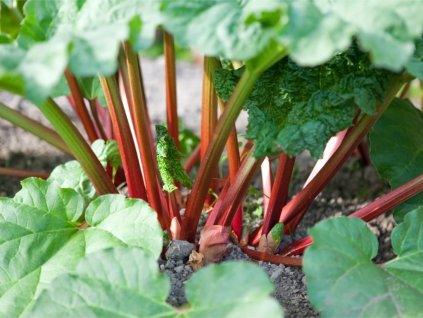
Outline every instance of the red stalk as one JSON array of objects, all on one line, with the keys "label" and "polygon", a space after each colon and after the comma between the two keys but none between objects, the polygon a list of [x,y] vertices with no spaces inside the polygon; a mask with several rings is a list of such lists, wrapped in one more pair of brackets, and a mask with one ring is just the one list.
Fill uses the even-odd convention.
[{"label": "red stalk", "polygon": [[[237,173],[239,169],[240,165],[240,157],[238,141],[237,135],[237,131],[235,125],[234,126],[229,136],[226,146],[229,170],[229,179],[230,183],[235,182]],[[243,210],[242,202],[239,208],[235,215],[234,220],[232,224],[232,228],[239,239],[242,236]],[[219,105],[222,112],[224,109],[225,105],[219,98]]]},{"label": "red stalk", "polygon": [[96,107],[96,111],[99,117],[101,125],[103,126],[105,134],[106,134],[107,140],[114,139],[113,133],[113,129],[111,121],[110,115],[107,109],[101,105],[96,98],[95,103]]},{"label": "red stalk", "polygon": [[205,155],[208,146],[212,138],[214,130],[216,126],[217,120],[217,96],[215,90],[213,79],[213,75],[215,71],[219,66],[219,62],[215,57],[204,57],[203,70],[202,102],[201,127],[201,159],[203,159]]},{"label": "red stalk", "polygon": [[206,225],[222,225],[227,227],[231,225],[236,212],[252,180],[260,167],[261,163],[263,159],[254,158],[252,155],[254,148],[252,148],[247,158],[241,165],[237,173],[233,183],[227,181],[220,195],[216,204],[207,221]]},{"label": "red stalk", "polygon": [[46,179],[49,177],[49,173],[45,172],[35,171],[26,170],[22,169],[16,169],[10,168],[0,167],[0,175],[7,176],[22,178],[37,177],[37,178]]},{"label": "red stalk", "polygon": [[258,239],[263,234],[267,235],[269,232],[278,221],[278,218],[282,209],[285,204],[288,197],[289,184],[291,179],[295,161],[295,157],[290,157],[286,154],[282,154],[279,156],[279,160],[274,183],[271,193],[268,207],[265,212],[262,231],[258,235]]},{"label": "red stalk", "polygon": [[128,77],[125,83],[125,87],[129,88],[129,96],[128,96],[130,111],[134,128],[137,143],[141,158],[142,169],[145,180],[148,200],[153,209],[157,212],[162,223],[168,230],[170,227],[170,220],[166,205],[166,201],[159,182],[157,164],[155,161],[155,154],[146,102],[143,86],[138,56],[133,51],[129,43],[125,42],[123,45],[124,58],[126,66],[126,70]]},{"label": "red stalk", "polygon": [[107,78],[100,77],[101,84],[103,88],[106,98],[111,117],[116,138],[122,158],[122,162],[128,187],[128,191],[131,198],[140,198],[144,200],[147,200],[146,192],[136,150],[124,108],[118,92],[120,91],[115,77],[111,76]]},{"label": "red stalk", "polygon": [[[348,217],[356,217],[368,222],[397,206],[423,191],[423,173],[403,185],[378,198],[366,206],[349,215]],[[312,242],[312,238],[308,236],[301,239],[284,248],[281,253],[286,255],[291,254],[301,254]]]},{"label": "red stalk", "polygon": [[222,213],[217,213],[222,215],[218,222],[221,225],[226,226],[230,226],[232,223],[239,206],[248,189],[248,188],[259,169],[263,159],[257,158],[251,156],[244,161],[238,171],[235,181],[231,185],[228,190],[228,191],[223,200],[221,208]]},{"label": "red stalk", "polygon": [[76,112],[82,123],[90,141],[93,142],[99,138],[96,131],[95,127],[86,107],[79,85],[75,77],[71,74],[69,70],[65,70],[65,76],[72,95],[72,99],[75,105],[74,110],[75,108]]},{"label": "red stalk", "polygon": [[[348,129],[344,129],[336,134],[336,135],[329,140],[324,150],[322,158],[317,161],[312,171],[303,186],[304,189],[316,176],[325,165],[338,148],[343,143],[348,132]],[[307,205],[292,221],[287,224],[287,231],[293,232],[295,230],[307,211],[308,207]],[[364,142],[362,141],[360,145]]]},{"label": "red stalk", "polygon": [[178,126],[177,103],[176,74],[175,57],[175,50],[173,36],[164,30],[163,34],[164,44],[165,72],[166,92],[167,125],[169,134],[173,139],[177,148],[179,149],[179,130]]},{"label": "red stalk", "polygon": [[[303,216],[315,198],[357,147],[374,124],[383,112],[389,105],[396,94],[402,83],[402,78],[397,78],[388,91],[383,101],[377,105],[377,114],[373,116],[363,115],[356,125],[348,130],[347,136],[343,142],[313,179],[286,205],[283,209],[278,222],[286,224],[285,228],[287,233],[294,231],[295,227],[288,223],[298,215]],[[296,219],[297,225],[300,219]]]},{"label": "red stalk", "polygon": [[281,264],[289,266],[296,266],[301,267],[302,265],[302,258],[297,258],[278,255],[274,255],[265,253],[250,249],[247,247],[241,247],[242,251],[250,257],[258,261],[271,262],[269,263],[277,264]]},{"label": "red stalk", "polygon": [[89,100],[90,111],[95,123],[96,129],[97,134],[104,140],[108,140],[107,136],[103,127],[103,125],[100,120],[99,116],[97,112],[97,105],[95,100],[94,99],[90,99],[92,100]]},{"label": "red stalk", "polygon": [[184,169],[185,169],[187,173],[190,173],[192,169],[200,160],[200,149],[201,151],[200,143],[191,153],[185,161],[184,165]]},{"label": "red stalk", "polygon": [[184,239],[191,241],[195,240],[196,231],[203,207],[204,202],[208,192],[209,187],[215,167],[222,153],[228,137],[241,111],[243,106],[252,90],[254,85],[261,74],[269,67],[286,55],[285,49],[281,47],[272,47],[262,59],[255,59],[247,62],[247,67],[236,86],[222,114],[219,119],[212,139],[202,160],[198,174],[195,180],[187,206],[184,222]]}]

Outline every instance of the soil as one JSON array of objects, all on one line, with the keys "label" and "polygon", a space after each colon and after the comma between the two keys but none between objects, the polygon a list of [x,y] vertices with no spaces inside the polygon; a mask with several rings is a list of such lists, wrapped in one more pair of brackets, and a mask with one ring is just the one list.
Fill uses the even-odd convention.
[{"label": "soil", "polygon": [[[382,193],[386,192],[388,188],[387,184],[381,180],[371,166],[362,167],[358,159],[352,158],[317,198],[306,215],[293,237],[285,237],[282,244],[289,244],[292,240],[305,236],[307,229],[323,218],[351,213]],[[49,172],[56,166],[71,159],[51,146],[0,119],[0,166],[34,170]],[[307,300],[305,278],[301,268],[289,267],[260,262],[258,264],[267,272],[275,287],[274,297],[284,306],[285,317],[319,317]],[[183,119],[200,118],[199,108],[201,87],[201,67],[182,62],[178,70],[178,94],[180,115]],[[142,61],[149,106],[153,123],[162,122],[165,106],[163,82],[164,74],[156,71],[163,69],[163,59]],[[186,255],[183,256],[171,256],[159,260],[159,266],[171,279],[172,287],[168,302],[177,306],[186,302],[183,289],[184,283],[194,271],[186,262]],[[391,216],[383,216],[370,223],[370,227],[379,236],[380,250],[375,262],[380,263],[393,258],[392,249],[390,245],[390,232],[395,224]],[[291,189],[291,195],[299,190],[310,172],[314,162],[306,153],[297,158]],[[42,115],[36,108],[28,103],[4,93],[0,93],[0,101],[21,111],[33,118],[47,124]],[[20,189],[19,178],[0,176],[0,196],[12,196]],[[247,256],[235,245],[229,244],[224,260],[250,260]],[[60,103],[75,122],[80,127],[65,100],[61,99]],[[198,131],[198,121],[185,121],[183,125]],[[242,129],[245,125],[245,113],[237,125]],[[260,179],[254,184],[259,187]]]}]

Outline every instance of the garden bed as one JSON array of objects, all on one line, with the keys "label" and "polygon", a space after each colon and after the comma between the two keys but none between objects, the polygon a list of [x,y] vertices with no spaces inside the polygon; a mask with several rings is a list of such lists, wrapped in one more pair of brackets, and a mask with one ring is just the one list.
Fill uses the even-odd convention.
[{"label": "garden bed", "polygon": [[[379,178],[373,167],[369,166],[363,167],[357,158],[351,158],[344,167],[317,198],[301,223],[293,238],[297,239],[306,235],[307,229],[323,218],[344,214],[348,214],[358,209],[374,198],[388,190],[387,184]],[[1,143],[0,166],[49,172],[58,164],[68,161],[69,157],[62,154],[52,147],[4,121],[0,121]],[[274,295],[283,306],[287,317],[313,317],[318,315],[312,308],[307,299],[304,275],[301,268],[258,262],[268,274],[275,286],[275,291]],[[188,119],[200,115],[199,104],[192,108],[188,101],[194,100],[198,102],[201,89],[200,85],[201,71],[198,66],[181,62],[181,66],[178,70],[178,78],[180,85],[191,88],[183,90],[184,94],[179,96],[180,102],[180,115],[185,125],[190,128],[198,131],[198,125]],[[172,290],[168,300],[172,305],[182,305],[185,301],[183,286],[185,281],[193,272],[189,264],[184,260],[171,258],[167,260],[163,258],[159,261],[160,269],[168,274],[172,283]],[[164,74],[152,74],[161,69],[162,59],[144,61],[144,75],[151,79],[147,87],[152,119],[155,124],[163,121],[159,114],[164,114],[164,96],[157,94],[149,94],[149,92],[163,90],[161,76]],[[390,244],[390,233],[393,227],[393,219],[389,216],[383,216],[370,223],[373,231],[378,235],[380,247],[376,262],[379,263],[394,258]],[[305,153],[297,158],[290,194],[297,193],[303,184],[313,166],[314,161]],[[22,102],[18,99],[11,99],[9,95],[1,94],[1,99],[35,119],[40,120],[42,116],[36,108]],[[0,176],[0,194],[6,196],[12,196],[20,189],[19,178]],[[246,260],[250,259],[237,246],[230,244],[224,260]],[[248,198],[248,204],[254,204],[254,200],[260,200],[260,198]],[[285,237],[282,244],[287,244],[291,241],[289,237]],[[240,127],[245,126],[245,119],[239,122]],[[260,182],[259,177],[255,184],[259,190]],[[66,107],[67,113],[71,113],[70,109]],[[149,97],[153,95],[156,99]]]}]

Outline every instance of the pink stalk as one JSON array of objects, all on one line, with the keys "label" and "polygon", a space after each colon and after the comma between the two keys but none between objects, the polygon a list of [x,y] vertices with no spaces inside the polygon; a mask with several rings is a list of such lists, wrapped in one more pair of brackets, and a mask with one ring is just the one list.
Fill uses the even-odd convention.
[{"label": "pink stalk", "polygon": [[315,165],[308,178],[303,186],[304,189],[310,182],[319,172],[328,161],[330,158],[343,142],[348,131],[348,129],[344,129],[336,134],[336,135],[329,140],[324,150],[322,158],[317,161]]},{"label": "pink stalk", "polygon": [[267,211],[268,206],[271,195],[272,187],[272,177],[271,163],[268,157],[266,157],[263,162],[261,166],[262,185],[263,191],[263,207],[264,211]]}]

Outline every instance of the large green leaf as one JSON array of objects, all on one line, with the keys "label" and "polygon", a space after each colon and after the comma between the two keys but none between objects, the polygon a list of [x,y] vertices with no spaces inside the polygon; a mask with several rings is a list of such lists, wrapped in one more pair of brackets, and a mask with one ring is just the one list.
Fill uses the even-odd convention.
[{"label": "large green leaf", "polygon": [[169,32],[173,33],[179,44],[200,50],[206,55],[215,56],[222,56],[232,59],[246,60],[258,56],[272,41],[276,41],[277,33],[285,22],[285,16],[286,7],[285,1],[251,1],[225,0],[207,0],[203,1],[189,0],[162,0],[162,8],[164,16],[164,26]]},{"label": "large green leaf", "polygon": [[[395,99],[381,117],[371,131],[369,137],[371,148],[371,158],[379,173],[383,178],[387,179],[393,188],[400,186],[423,173],[423,116],[422,112],[413,106],[410,101],[406,100]],[[410,199],[395,209],[395,216],[397,221],[401,221],[406,213],[423,204],[423,194],[420,194]]]},{"label": "large green leaf", "polygon": [[225,263],[211,265],[194,274],[190,280],[186,283],[186,294],[190,307],[187,311],[186,316],[191,317],[205,318],[210,317],[282,317],[282,311],[276,300],[268,296],[272,293],[274,288],[265,272],[257,266],[247,262],[223,262]]},{"label": "large green leaf", "polygon": [[335,53],[349,47],[354,36],[363,50],[369,52],[374,64],[392,70],[400,70],[407,62],[414,52],[414,40],[421,36],[423,29],[423,20],[418,17],[423,11],[423,2],[411,0],[389,0],[385,1],[373,0],[368,1],[328,0],[299,0],[291,2],[289,14],[290,22],[282,34],[282,41],[287,44],[290,49],[290,56],[297,62],[303,65],[316,65],[326,61]]},{"label": "large green leaf", "polygon": [[[247,137],[256,140],[255,156],[262,156],[284,151],[291,155],[296,155],[306,149],[310,151],[313,157],[320,157],[327,142],[335,133],[350,126],[359,106],[365,113],[371,114],[375,112],[376,102],[383,98],[384,91],[392,76],[389,72],[375,69],[370,66],[367,55],[359,52],[355,47],[344,53],[337,55],[329,62],[317,67],[300,67],[291,60],[286,58],[274,65],[259,78],[245,106],[249,113],[249,119]],[[228,99],[242,73],[242,69],[231,71],[221,69],[215,75],[216,90],[224,100]]]},{"label": "large green leaf", "polygon": [[102,196],[90,203],[86,210],[86,222],[92,226],[83,230],[75,220],[80,213],[80,208],[83,198],[74,191],[59,188],[54,182],[33,179],[23,182],[23,188],[14,199],[0,198],[0,269],[0,317],[20,317],[44,287],[48,286],[54,278],[75,268],[81,258],[96,251],[116,246],[128,246],[141,247],[157,258],[161,251],[162,243],[162,232],[155,213],[144,201],[126,199],[121,195],[110,195]]},{"label": "large green leaf", "polygon": [[186,292],[189,305],[176,309],[165,303],[170,289],[169,279],[165,275],[159,272],[156,259],[145,254],[142,250],[135,248],[113,248],[88,255],[80,262],[75,271],[57,278],[48,289],[44,291],[36,302],[28,317],[136,317],[256,317],[260,316],[273,317],[282,317],[282,312],[276,300],[269,296],[273,288],[266,274],[256,266],[248,263],[230,262],[219,265],[212,265],[194,273],[187,283]]},{"label": "large green leaf", "polygon": [[405,218],[404,223],[395,228],[392,234],[392,242],[397,258],[380,267],[372,263],[371,259],[376,256],[378,247],[377,239],[364,222],[358,219],[342,217],[323,221],[310,230],[314,244],[305,251],[303,268],[306,274],[309,299],[323,317],[420,317],[423,312],[423,237],[423,207],[408,214]]},{"label": "large green leaf", "polygon": [[80,194],[73,189],[69,188],[62,188],[55,182],[47,182],[44,180],[36,178],[28,178],[21,182],[22,188],[14,197],[14,201],[20,203],[38,208],[39,209],[43,210],[55,215],[60,215],[60,217],[66,217],[66,219],[72,222],[76,222],[79,220],[85,209],[85,200]]},{"label": "large green leaf", "polygon": [[65,0],[53,0],[49,1],[29,0],[24,8],[25,16],[18,39],[19,46],[24,49],[22,62],[18,63],[16,68],[3,72],[0,65],[0,79],[18,73],[22,81],[26,97],[35,103],[39,103],[52,94],[62,78],[67,65],[76,76],[95,76],[99,74],[110,75],[116,71],[119,48],[122,41],[130,40],[137,49],[148,47],[153,41],[155,28],[160,23],[159,2],[152,0]]},{"label": "large green leaf", "polygon": [[347,49],[355,38],[363,50],[369,52],[373,62],[379,66],[398,71],[405,65],[414,52],[414,41],[423,33],[423,22],[419,16],[423,9],[422,1],[406,0],[371,1],[323,0],[298,0],[294,1],[278,0],[255,1],[251,0],[240,1],[236,0],[163,0],[164,25],[172,33],[181,44],[200,50],[207,55],[220,56],[231,59],[246,60],[256,57],[274,41],[286,46],[292,59],[300,65],[319,65],[329,60],[334,54]]}]

